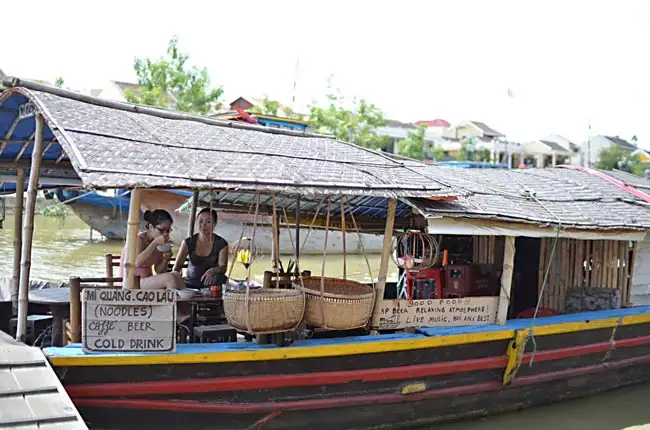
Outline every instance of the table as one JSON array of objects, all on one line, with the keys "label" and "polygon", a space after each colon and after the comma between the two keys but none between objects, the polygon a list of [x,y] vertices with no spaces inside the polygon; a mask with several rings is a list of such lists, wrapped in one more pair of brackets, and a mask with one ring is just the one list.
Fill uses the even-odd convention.
[{"label": "table", "polygon": [[70,291],[70,287],[61,287],[59,288],[50,288],[38,289],[29,291],[29,302],[35,304],[48,305],[52,313],[53,318],[52,327],[52,346],[64,346],[64,325],[63,321],[69,317]]},{"label": "table", "polygon": [[194,337],[194,328],[196,325],[196,323],[198,308],[201,304],[222,304],[222,298],[220,297],[205,296],[198,294],[192,297],[186,298],[177,297],[177,303],[188,303],[191,305],[191,309],[190,318],[188,324],[188,329],[190,337],[190,341],[192,344]]}]

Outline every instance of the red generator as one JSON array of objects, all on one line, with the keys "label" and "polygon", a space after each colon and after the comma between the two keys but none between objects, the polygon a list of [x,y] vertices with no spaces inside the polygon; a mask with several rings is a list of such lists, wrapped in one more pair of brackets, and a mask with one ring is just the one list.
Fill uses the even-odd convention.
[{"label": "red generator", "polygon": [[445,294],[446,298],[470,297],[475,296],[490,296],[494,295],[494,284],[492,271],[483,269],[480,265],[474,264],[469,264],[465,265],[446,265]]},{"label": "red generator", "polygon": [[407,290],[408,298],[413,300],[432,299],[439,299],[443,298],[444,284],[444,278],[445,268],[432,268],[416,271],[407,271],[406,276]]}]

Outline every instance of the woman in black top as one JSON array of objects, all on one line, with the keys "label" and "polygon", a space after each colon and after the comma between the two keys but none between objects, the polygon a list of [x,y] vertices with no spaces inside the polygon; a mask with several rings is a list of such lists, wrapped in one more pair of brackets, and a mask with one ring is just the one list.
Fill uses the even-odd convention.
[{"label": "woman in black top", "polygon": [[228,256],[228,244],[225,239],[213,233],[217,223],[217,211],[204,208],[198,213],[197,220],[199,233],[185,239],[181,244],[173,270],[180,273],[186,258],[189,256],[189,261],[187,273],[184,279],[186,286],[194,288],[201,288],[216,285],[223,285],[226,281],[226,272]]}]

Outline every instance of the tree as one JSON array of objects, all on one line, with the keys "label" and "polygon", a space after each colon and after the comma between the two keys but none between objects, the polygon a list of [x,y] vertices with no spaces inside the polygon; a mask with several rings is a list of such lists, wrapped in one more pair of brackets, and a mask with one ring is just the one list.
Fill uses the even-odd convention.
[{"label": "tree", "polygon": [[398,153],[404,156],[418,160],[424,160],[425,144],[425,137],[426,126],[421,126],[415,131],[407,131],[407,138],[400,141],[398,145]]},{"label": "tree", "polygon": [[337,139],[352,142],[358,145],[374,149],[379,149],[385,146],[388,141],[387,137],[376,135],[376,129],[386,124],[382,111],[373,104],[368,103],[363,99],[358,100],[354,99],[350,110],[344,107],[344,100],[339,91],[331,92],[331,85],[328,85],[331,93],[327,95],[328,107],[311,106],[309,119],[315,129],[319,133],[333,134]]},{"label": "tree", "polygon": [[129,89],[124,93],[129,102],[154,106],[164,108],[173,108],[178,111],[206,115],[211,109],[217,109],[221,107],[219,99],[223,94],[223,87],[211,88],[211,80],[206,68],[188,67],[186,64],[189,56],[179,51],[177,38],[173,37],[169,43],[166,57],[156,60],[137,58],[134,63],[134,69],[138,77],[138,83],[141,87],[137,93]]},{"label": "tree", "polygon": [[626,160],[629,155],[624,149],[617,145],[613,145],[602,149],[599,154],[599,160],[595,167],[604,170],[609,170],[618,169],[620,164]]},{"label": "tree", "polygon": [[268,115],[277,116],[281,106],[279,102],[274,100],[269,99],[267,95],[265,95],[265,98],[261,101],[261,105],[256,105],[252,107],[250,112],[264,115]]}]

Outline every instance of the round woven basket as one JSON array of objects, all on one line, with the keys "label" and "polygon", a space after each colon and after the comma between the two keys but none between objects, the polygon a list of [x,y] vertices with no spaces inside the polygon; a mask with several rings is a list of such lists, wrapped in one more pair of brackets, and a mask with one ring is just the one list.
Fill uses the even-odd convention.
[{"label": "round woven basket", "polygon": [[249,290],[248,301],[246,297],[246,291],[228,291],[223,294],[224,311],[229,324],[238,330],[251,334],[267,334],[295,330],[302,321],[305,310],[305,295],[301,290],[261,288]]},{"label": "round woven basket", "polygon": [[324,293],[321,298],[321,277],[303,277],[302,283],[298,280],[294,282],[295,289],[303,289],[306,295],[305,321],[313,326],[334,330],[345,330],[364,327],[371,316],[375,300],[375,292],[372,287],[356,281],[324,277]]}]

